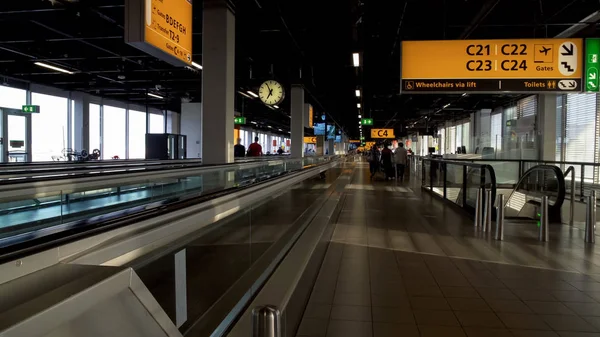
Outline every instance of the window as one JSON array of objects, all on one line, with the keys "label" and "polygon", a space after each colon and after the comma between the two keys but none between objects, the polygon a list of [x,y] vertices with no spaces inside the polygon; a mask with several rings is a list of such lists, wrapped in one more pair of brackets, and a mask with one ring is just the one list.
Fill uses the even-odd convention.
[{"label": "window", "polygon": [[129,110],[129,137],[128,141],[129,151],[129,155],[128,159],[145,159],[145,145],[146,123],[146,113],[142,111]]},{"label": "window", "polygon": [[502,146],[502,114],[498,113],[491,116],[491,129],[490,146],[496,149],[496,151],[501,150]]},{"label": "window", "polygon": [[566,106],[563,104],[566,100],[566,95],[556,95],[556,136],[555,161],[564,161],[564,149],[565,127],[565,116],[566,118],[565,110]]},{"label": "window", "polygon": [[85,149],[90,153],[95,149],[101,150],[101,145],[100,132],[101,126],[100,105],[94,104],[90,104],[89,107],[89,149]]},{"label": "window", "polygon": [[470,146],[470,122],[467,122],[463,124],[463,134],[462,147],[463,145],[468,153]]},{"label": "window", "polygon": [[463,126],[464,125],[460,124],[456,126],[456,144],[455,144],[457,149],[462,146],[462,140]]},{"label": "window", "polygon": [[517,118],[519,119],[525,117],[535,116],[537,112],[537,96],[529,96],[527,97],[522,99],[517,102]]},{"label": "window", "polygon": [[27,94],[26,90],[19,89],[6,86],[0,84],[0,107],[17,109],[21,110],[23,105],[27,104],[26,102],[27,98]]},{"label": "window", "polygon": [[77,130],[76,132],[75,125],[75,100],[70,100],[71,107],[70,118],[70,128],[71,133],[70,144],[69,148],[75,148],[75,137]]},{"label": "window", "polygon": [[61,156],[63,149],[68,146],[68,99],[66,98],[36,93],[32,93],[32,104],[40,106],[40,113],[36,113],[32,114],[32,161],[50,161]]},{"label": "window", "polygon": [[[597,96],[594,94],[568,94],[566,97],[566,118],[565,161],[588,162],[596,162],[596,110]],[[593,173],[586,170],[585,175],[591,178]]]},{"label": "window", "polygon": [[116,156],[122,159],[126,158],[125,150],[126,144],[126,113],[125,109],[105,105],[103,108],[103,148],[102,159],[110,159]]},{"label": "window", "polygon": [[150,118],[149,133],[159,134],[163,134],[164,132],[164,116],[165,115],[161,114],[150,113]]}]

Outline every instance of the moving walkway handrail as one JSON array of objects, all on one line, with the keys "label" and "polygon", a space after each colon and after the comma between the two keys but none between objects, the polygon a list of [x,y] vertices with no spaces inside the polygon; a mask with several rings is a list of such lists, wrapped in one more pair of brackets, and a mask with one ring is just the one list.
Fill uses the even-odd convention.
[{"label": "moving walkway handrail", "polygon": [[188,167],[172,169],[150,168],[134,172],[125,173],[121,172],[100,172],[96,174],[86,174],[61,177],[43,177],[29,181],[13,181],[0,184],[0,202],[7,201],[38,198],[53,195],[60,193],[67,194],[97,188],[115,187],[124,186],[163,179],[173,179],[182,178],[190,175],[231,168],[243,170],[252,169],[267,166],[279,165],[298,161],[314,159],[315,162],[321,159],[329,160],[335,157],[329,156],[327,157],[292,158],[279,158],[275,160],[253,161],[238,163],[207,165],[199,165],[195,167]]},{"label": "moving walkway handrail", "polygon": [[[237,196],[229,201],[239,205],[243,204],[242,197],[255,198],[259,197],[261,189],[275,187],[283,176],[278,176],[249,185],[225,189],[211,194],[199,195],[186,195],[150,203],[128,209],[115,212],[114,216],[103,217],[93,220],[83,220],[71,222],[32,232],[19,234],[15,237],[8,237],[0,239],[0,264],[17,259],[56,247],[64,245],[106,232],[145,222],[151,221],[167,214],[181,212],[198,212],[198,209],[206,209],[217,208],[219,204],[216,200],[223,200],[235,195]],[[336,162],[335,156],[326,161],[313,166],[288,172],[296,175],[285,175],[284,181],[300,179],[306,169],[306,174],[314,170],[321,172],[327,169]],[[130,231],[137,231],[139,228],[131,228]],[[132,208],[138,211],[132,212]],[[102,241],[108,238],[101,238]]]}]

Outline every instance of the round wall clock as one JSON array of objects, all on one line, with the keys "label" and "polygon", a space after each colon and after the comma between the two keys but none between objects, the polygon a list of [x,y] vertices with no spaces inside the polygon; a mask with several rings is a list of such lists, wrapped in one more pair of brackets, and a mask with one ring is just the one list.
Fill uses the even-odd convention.
[{"label": "round wall clock", "polygon": [[282,102],[285,96],[285,91],[283,87],[279,82],[272,80],[267,80],[260,86],[259,91],[259,97],[264,104],[271,105],[276,105]]}]

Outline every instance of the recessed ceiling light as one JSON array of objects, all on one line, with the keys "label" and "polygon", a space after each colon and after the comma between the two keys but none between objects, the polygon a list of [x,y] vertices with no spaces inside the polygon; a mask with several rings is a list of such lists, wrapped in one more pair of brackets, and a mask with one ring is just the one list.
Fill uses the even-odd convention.
[{"label": "recessed ceiling light", "polygon": [[38,66],[53,70],[68,74],[73,74],[74,72],[61,68],[45,63],[41,62],[35,62],[34,64]]},{"label": "recessed ceiling light", "polygon": [[194,62],[190,63],[196,68],[200,69],[201,71],[203,68],[203,66]]},{"label": "recessed ceiling light", "polygon": [[358,116],[358,118],[362,118],[360,113]]},{"label": "recessed ceiling light", "polygon": [[357,103],[357,108],[361,108],[361,104],[359,103]]},{"label": "recessed ceiling light", "polygon": [[259,96],[255,93],[251,91],[247,91],[247,93],[256,98]]},{"label": "recessed ceiling light", "polygon": [[353,61],[354,67],[359,67],[359,54],[357,53],[353,53]]},{"label": "recessed ceiling light", "polygon": [[360,97],[361,93],[359,89],[356,89],[355,92],[356,97]]},{"label": "recessed ceiling light", "polygon": [[245,97],[252,99],[252,97],[245,93],[241,91],[238,91],[239,94]]},{"label": "recessed ceiling light", "polygon": [[280,108],[276,105],[273,105],[274,108],[278,109]]},{"label": "recessed ceiling light", "polygon": [[154,94],[149,92],[150,93],[147,93],[148,96],[160,99],[164,99],[165,98],[159,95]]}]

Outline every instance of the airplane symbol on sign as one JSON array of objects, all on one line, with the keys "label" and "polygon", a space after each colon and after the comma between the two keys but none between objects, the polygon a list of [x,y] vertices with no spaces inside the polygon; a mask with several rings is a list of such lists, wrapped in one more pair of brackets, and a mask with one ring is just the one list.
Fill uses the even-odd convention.
[{"label": "airplane symbol on sign", "polygon": [[542,50],[541,48],[540,53],[543,53],[544,55],[548,55],[548,53],[551,49],[552,48],[542,47]]}]

